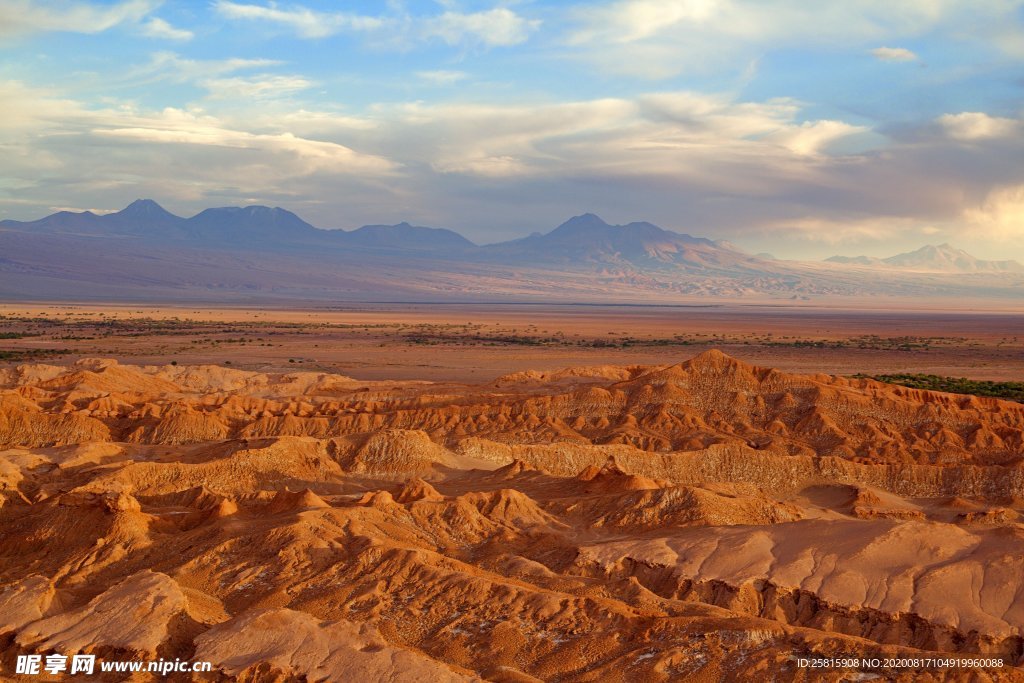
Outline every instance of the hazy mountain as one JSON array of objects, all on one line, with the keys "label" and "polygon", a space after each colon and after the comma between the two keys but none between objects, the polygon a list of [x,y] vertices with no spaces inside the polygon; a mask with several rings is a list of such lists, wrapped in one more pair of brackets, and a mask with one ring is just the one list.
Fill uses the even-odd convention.
[{"label": "hazy mountain", "polygon": [[124,209],[118,212],[104,215],[99,217],[99,224],[112,231],[118,231],[125,234],[148,235],[183,236],[184,228],[188,221],[167,211],[156,202],[149,199],[141,199],[133,202]]},{"label": "hazy mountain", "polygon": [[893,266],[904,268],[922,269],[946,272],[1024,272],[1024,266],[1013,260],[994,261],[978,259],[966,252],[946,243],[939,245],[927,245],[917,250],[886,258],[885,262]]},{"label": "hazy mountain", "polygon": [[91,235],[133,235],[157,239],[167,237],[183,237],[186,220],[168,212],[153,200],[137,200],[119,212],[104,214],[96,214],[92,212],[74,212],[62,211],[35,221],[24,222],[8,220],[0,222],[1,226],[39,233]]},{"label": "hazy mountain", "polygon": [[396,225],[366,225],[345,234],[346,243],[355,246],[371,248],[386,248],[410,250],[463,250],[477,248],[475,244],[456,232],[446,229],[415,226],[403,222]]},{"label": "hazy mountain", "polygon": [[946,243],[939,245],[927,245],[916,250],[899,254],[882,259],[865,256],[852,257],[838,256],[829,257],[827,262],[894,268],[905,270],[947,273],[1024,273],[1024,265],[1012,260],[993,261],[978,259],[965,251]]},{"label": "hazy mountain", "polygon": [[15,229],[23,229],[38,233],[94,234],[102,231],[109,223],[105,221],[105,216],[98,215],[90,211],[80,212],[60,211],[38,220],[32,221],[24,221],[6,220],[0,221],[0,226]]},{"label": "hazy mountain", "polygon": [[409,225],[370,225],[351,231],[318,229],[286,209],[260,206],[211,208],[189,218],[176,217],[151,200],[138,200],[119,212],[107,214],[60,212],[36,221],[0,221],[0,298],[249,301],[277,299],[363,300],[672,301],[690,297],[754,300],[793,300],[830,296],[975,297],[1019,300],[1024,289],[1024,268],[1014,262],[983,262],[945,244],[885,259],[835,257],[828,262],[805,263],[752,256],[726,242],[669,231],[644,221],[612,226],[593,214],[578,215],[547,233],[479,247],[452,230]]},{"label": "hazy mountain", "polygon": [[212,243],[223,242],[236,244],[238,239],[287,240],[300,236],[315,237],[323,233],[285,209],[259,206],[213,208],[207,209],[188,219],[171,214],[153,200],[140,198],[119,212],[99,215],[89,212],[60,212],[36,221],[25,222],[1,221],[0,226],[28,232],[90,236],[134,236],[150,241],[179,241]]},{"label": "hazy mountain", "polygon": [[316,246],[320,248],[352,247],[357,248],[436,251],[455,249],[474,249],[476,245],[452,230],[415,226],[404,222],[396,225],[367,225],[352,231],[319,229],[311,225],[292,212],[279,207],[254,206],[208,208],[189,218],[176,217],[151,199],[137,200],[121,211],[109,214],[60,212],[36,221],[25,222],[1,221],[0,226],[28,232],[90,236],[135,236],[154,241],[187,242],[190,246],[243,247],[257,250]]},{"label": "hazy mountain", "polygon": [[634,266],[659,270],[670,268],[698,271],[742,270],[759,269],[764,265],[761,260],[746,254],[729,244],[666,230],[647,222],[636,222],[623,225],[610,225],[597,216],[589,213],[571,218],[547,234],[537,233],[517,240],[485,246],[483,250],[488,258],[515,263],[599,264],[606,266]]},{"label": "hazy mountain", "polygon": [[825,259],[826,262],[848,265],[876,266],[883,267],[887,265],[883,259],[875,257],[871,257],[863,255],[859,256],[852,256],[835,255]]},{"label": "hazy mountain", "polygon": [[194,241],[220,242],[226,241],[234,245],[244,242],[248,246],[256,247],[294,243],[320,243],[330,238],[328,231],[320,230],[306,222],[293,213],[278,207],[249,206],[245,207],[226,207],[206,209],[186,221],[189,236]]}]

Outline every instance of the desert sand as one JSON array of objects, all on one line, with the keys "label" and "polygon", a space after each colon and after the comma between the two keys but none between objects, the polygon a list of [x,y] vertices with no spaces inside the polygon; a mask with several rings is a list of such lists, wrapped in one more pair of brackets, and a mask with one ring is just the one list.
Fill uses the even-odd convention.
[{"label": "desert sand", "polygon": [[[213,661],[215,672],[177,680],[312,681],[371,680],[418,681],[935,680],[1024,681],[1024,404],[918,390],[826,374],[797,374],[746,363],[715,349],[661,349],[662,362],[519,370],[473,382],[371,379],[300,368],[260,371],[206,364],[148,365],[98,358],[0,366],[0,518],[0,634],[5,672],[18,654],[83,651],[113,658],[175,657]],[[978,657],[1003,660],[1002,666],[800,669],[798,660],[814,656],[871,658]]]},{"label": "desert sand", "polygon": [[131,364],[217,364],[261,372],[310,371],[340,374],[370,380],[420,380],[480,383],[506,373],[531,370],[549,371],[580,365],[657,365],[715,347],[747,362],[794,372],[848,375],[917,372],[982,380],[1024,381],[1024,317],[1020,310],[939,306],[894,310],[879,310],[877,302],[863,301],[860,308],[800,305],[723,305],[628,306],[453,304],[369,304],[284,308],[200,307],[132,304],[0,303],[0,331],[14,338],[0,337],[0,362],[8,350],[16,355],[9,362],[39,361],[67,364],[86,357],[114,358]]}]

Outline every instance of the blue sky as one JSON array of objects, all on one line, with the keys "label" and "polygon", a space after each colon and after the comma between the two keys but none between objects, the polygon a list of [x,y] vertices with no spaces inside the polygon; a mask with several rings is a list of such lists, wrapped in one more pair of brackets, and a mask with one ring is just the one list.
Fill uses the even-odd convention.
[{"label": "blue sky", "polygon": [[550,229],[571,215],[592,211],[612,222],[643,220],[786,257],[816,258],[835,253],[884,255],[946,240],[985,257],[1024,257],[1024,0],[818,0],[610,0],[590,2],[463,2],[452,0],[368,3],[126,0],[113,2],[0,0],[0,216],[28,220],[59,208],[114,210],[141,196],[152,198],[187,216],[205,207],[256,203],[284,206],[323,228],[403,221],[453,228],[482,243]]}]

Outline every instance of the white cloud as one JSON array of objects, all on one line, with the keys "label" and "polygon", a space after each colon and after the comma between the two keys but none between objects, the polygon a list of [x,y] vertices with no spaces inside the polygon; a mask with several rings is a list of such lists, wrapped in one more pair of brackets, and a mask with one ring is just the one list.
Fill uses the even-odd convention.
[{"label": "white cloud", "polygon": [[1024,240],[1024,185],[999,187],[990,192],[979,206],[968,208],[964,213],[965,220],[977,233],[998,241],[1013,240]]},{"label": "white cloud", "polygon": [[249,78],[239,77],[206,79],[199,83],[210,92],[210,97],[216,99],[255,99],[275,97],[290,94],[304,90],[312,86],[312,82],[300,76],[262,74]]},{"label": "white cloud", "polygon": [[81,105],[73,100],[61,97],[53,90],[29,86],[17,81],[0,81],[0,99],[4,104],[4,114],[0,118],[0,136],[5,132],[11,132],[16,136],[22,131],[36,129],[45,124],[51,123],[56,126],[61,126],[76,119],[82,111]]},{"label": "white cloud", "polygon": [[396,46],[405,48],[419,42],[439,40],[451,46],[480,45],[488,48],[513,46],[525,42],[540,25],[540,20],[526,19],[507,7],[497,7],[475,12],[462,12],[449,8],[440,14],[429,16],[412,16],[392,4],[390,13],[379,16],[368,16],[345,12],[320,12],[301,5],[280,6],[275,3],[264,5],[235,2],[231,0],[215,0],[214,7],[217,12],[230,19],[270,22],[285,27],[303,38],[325,38],[343,31],[356,31],[371,35],[378,46]]},{"label": "white cloud", "polygon": [[249,116],[217,117],[199,111],[172,108],[152,112],[127,104],[96,109],[20,83],[0,82],[0,100],[19,102],[11,117],[0,117],[0,145],[9,182],[0,182],[0,195],[53,194],[43,205],[117,205],[124,200],[123,192],[138,195],[145,193],[174,197],[207,195],[225,188],[244,188],[252,193],[273,196],[300,188],[306,183],[323,186],[343,180],[355,185],[393,176],[399,166],[394,161],[338,141],[302,135],[281,128],[249,127]]},{"label": "white cloud", "polygon": [[118,212],[121,209],[110,209],[86,208],[67,206],[50,206],[49,209],[52,212],[70,212],[75,213],[90,212],[94,214],[101,215],[109,214]]},{"label": "white cloud", "polygon": [[947,0],[892,3],[881,0],[864,0],[854,3],[843,0],[824,0],[811,4],[798,0],[616,0],[602,5],[584,5],[577,10],[578,27],[570,37],[573,43],[607,42],[628,43],[655,38],[675,38],[700,32],[719,39],[742,40],[758,45],[802,39],[810,43],[824,43],[839,39],[844,43],[927,26],[942,15],[935,9],[952,4]]},{"label": "white cloud", "polygon": [[873,56],[880,61],[897,62],[907,62],[917,60],[918,56],[910,50],[905,48],[891,47],[883,47],[874,48],[870,51]]},{"label": "white cloud", "polygon": [[796,102],[783,98],[774,99],[764,102],[736,102],[729,96],[708,94],[689,91],[655,93],[642,96],[637,100],[643,108],[645,116],[653,121],[666,121],[682,126],[691,131],[712,130],[721,135],[734,138],[750,137],[780,131],[783,122],[791,120],[798,114],[800,107]]},{"label": "white cloud", "polygon": [[159,80],[168,80],[176,82],[198,81],[227,75],[242,71],[279,65],[280,61],[263,58],[231,58],[215,60],[199,60],[186,58],[172,51],[161,51],[152,54],[148,63],[142,64],[126,72],[123,76],[125,82],[136,84]]},{"label": "white cloud", "polygon": [[819,154],[831,144],[837,141],[855,134],[868,131],[866,127],[852,125],[841,121],[829,120],[810,121],[797,126],[787,126],[781,131],[767,135],[765,139],[774,141],[797,154],[809,156]]},{"label": "white cloud", "polygon": [[467,73],[462,71],[446,70],[431,70],[427,71],[417,71],[416,76],[425,82],[437,85],[451,85],[468,77]]},{"label": "white cloud", "polygon": [[205,146],[229,150],[252,150],[264,153],[263,163],[273,163],[270,156],[288,153],[297,163],[287,164],[292,173],[307,176],[322,171],[338,172],[347,174],[384,173],[394,170],[395,165],[384,159],[370,155],[360,154],[345,146],[331,142],[301,138],[290,133],[270,134],[258,134],[226,128],[216,122],[207,122],[197,116],[178,110],[165,110],[162,116],[141,121],[138,127],[116,128],[98,128],[91,131],[94,135],[137,141],[172,145]]},{"label": "white cloud", "polygon": [[123,23],[138,22],[159,5],[158,0],[126,0],[112,4],[100,4],[85,2],[63,2],[52,0],[0,0],[0,37],[5,37],[50,31],[88,33],[98,33]]},{"label": "white cloud", "polygon": [[191,31],[174,27],[166,21],[157,17],[152,18],[142,26],[142,30],[143,34],[149,37],[181,41],[186,41],[191,40],[195,34]]},{"label": "white cloud", "polygon": [[466,43],[479,43],[488,47],[511,46],[525,42],[529,36],[540,24],[540,20],[528,20],[503,7],[472,13],[464,13],[448,11],[440,15],[423,20],[422,34],[428,38],[438,38],[450,45],[458,45]]},{"label": "white cloud", "polygon": [[302,6],[295,5],[281,10],[275,3],[265,6],[232,2],[228,0],[217,0],[214,5],[215,9],[224,16],[233,19],[266,21],[283,25],[305,38],[322,38],[330,36],[342,30],[368,30],[380,28],[385,22],[380,18],[341,12],[326,13],[314,11]]},{"label": "white cloud", "polygon": [[745,182],[743,168],[766,172],[775,164],[780,175],[805,163],[803,158],[822,155],[831,143],[865,129],[838,121],[796,122],[800,107],[791,101],[737,102],[726,96],[686,92],[654,93],[633,99],[611,98],[537,105],[497,106],[458,104],[437,105],[413,104],[373,112],[383,127],[382,142],[412,163],[429,163],[437,172],[494,177],[569,177],[583,175],[652,176],[694,178],[724,186]]},{"label": "white cloud", "polygon": [[[594,40],[610,40],[627,43],[647,38],[681,23],[704,24],[723,11],[725,3],[715,0],[628,0],[612,3],[603,7],[590,7],[595,13],[584,20],[584,26],[572,36],[573,43],[585,43]],[[579,12],[586,18],[587,10],[583,7]]]},{"label": "white cloud", "polygon": [[941,233],[940,229],[916,219],[903,216],[877,215],[873,216],[849,216],[831,217],[807,216],[770,222],[760,227],[759,231],[769,235],[782,236],[792,239],[829,245],[860,244],[871,242],[884,244],[892,242],[895,235],[899,235],[902,240],[915,240],[929,238]]},{"label": "white cloud", "polygon": [[[1007,26],[1020,25],[1016,13],[1022,4],[1021,0],[983,0],[963,4],[952,0],[906,0],[894,3],[889,0],[819,0],[810,4],[804,0],[613,0],[609,2],[580,4],[570,15],[572,27],[564,40],[577,54],[609,71],[648,78],[663,78],[685,72],[711,71],[726,66],[737,69],[772,49],[852,48],[867,49],[872,44],[918,36],[940,28],[962,37],[964,26],[971,26],[970,36],[1007,36]],[[875,57],[905,59],[913,55],[903,48],[877,48]],[[1001,39],[994,44],[1008,52],[1022,53],[1021,46],[1007,47],[1012,41]]]},{"label": "white cloud", "polygon": [[302,76],[265,74],[251,60],[192,61],[165,52],[160,59],[162,79],[183,73],[212,89],[207,111],[177,107],[155,112],[121,100],[87,105],[56,91],[1,81],[0,151],[4,160],[0,205],[35,197],[38,206],[122,206],[125,198],[153,195],[208,204],[226,197],[264,196],[301,210],[317,201],[324,208],[308,217],[326,226],[343,213],[349,223],[401,219],[402,210],[436,217],[460,228],[478,223],[511,232],[558,216],[570,205],[627,219],[640,218],[717,237],[792,240],[794,244],[830,241],[867,244],[894,236],[917,243],[938,234],[958,244],[967,235],[1021,245],[1024,200],[1021,135],[990,136],[1016,122],[973,111],[944,118],[956,135],[937,135],[941,121],[926,122],[920,135],[889,138],[885,149],[848,155],[844,142],[864,134],[863,127],[831,118],[807,120],[808,106],[791,99],[744,101],[730,95],[683,91],[655,92],[638,96],[508,104],[454,102],[381,104],[358,110],[305,108],[289,99],[278,108],[268,97],[292,94],[313,84]]},{"label": "white cloud", "polygon": [[1017,134],[1024,128],[1021,121],[1007,118],[989,116],[982,112],[962,112],[955,114],[946,114],[939,117],[938,122],[948,136],[961,141],[976,141],[988,139],[1006,137]]}]

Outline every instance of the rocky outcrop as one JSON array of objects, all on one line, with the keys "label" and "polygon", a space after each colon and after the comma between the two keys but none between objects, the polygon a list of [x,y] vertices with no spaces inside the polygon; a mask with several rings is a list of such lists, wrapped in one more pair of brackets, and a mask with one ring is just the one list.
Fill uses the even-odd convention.
[{"label": "rocky outcrop", "polygon": [[[803,656],[901,657],[980,654],[1023,666],[1024,604],[1024,467],[1021,463],[1022,408],[1016,404],[893,387],[865,380],[789,375],[710,352],[674,365],[521,373],[478,386],[356,382],[326,373],[265,374],[208,367],[131,367],[105,361],[5,369],[0,379],[0,656],[82,650],[111,657],[209,659],[216,671],[181,681],[406,680],[803,680],[793,660]],[[912,667],[894,674],[898,680],[1022,680],[1021,669],[964,667],[942,672]],[[869,680],[883,671],[818,671],[819,680]]]}]

